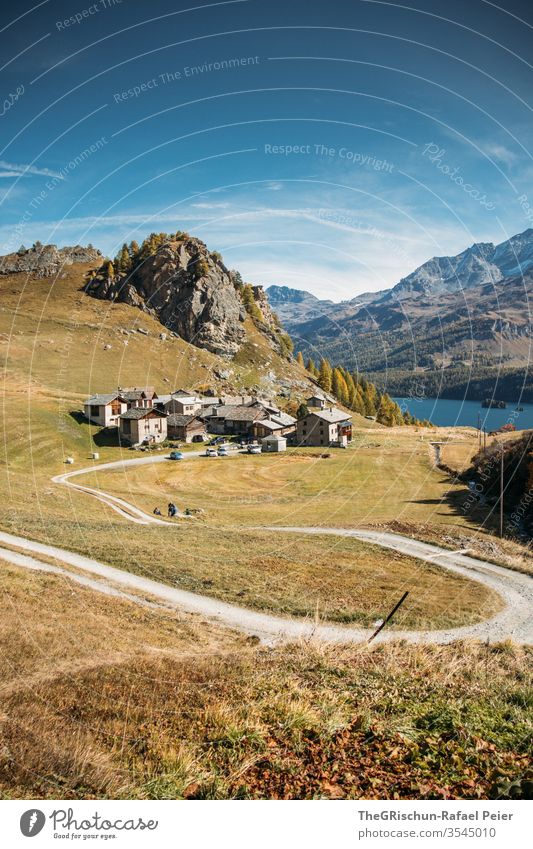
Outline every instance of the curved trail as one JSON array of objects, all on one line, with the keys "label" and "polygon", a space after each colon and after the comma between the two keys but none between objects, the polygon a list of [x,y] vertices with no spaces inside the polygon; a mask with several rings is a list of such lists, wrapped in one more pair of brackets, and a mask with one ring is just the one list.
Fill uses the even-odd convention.
[{"label": "curved trail", "polygon": [[[183,590],[109,566],[96,560],[53,546],[0,532],[0,541],[36,555],[52,557],[61,563],[92,574],[111,584],[86,578],[59,566],[51,567],[36,558],[6,549],[0,549],[0,558],[31,569],[42,569],[57,572],[94,589],[120,596],[144,604],[152,602],[131,594],[131,590],[158,602],[206,617],[269,642],[313,637],[331,642],[354,643],[366,640],[371,632],[363,629],[331,624],[315,623],[309,620],[288,618],[256,611]],[[495,641],[510,638],[523,643],[533,644],[533,583],[529,576],[456,552],[396,534],[380,531],[317,527],[260,527],[264,531],[307,535],[330,535],[355,538],[433,563],[498,591],[506,606],[497,616],[475,625],[443,630],[423,631],[382,631],[376,641],[402,639],[417,643],[448,643],[461,638],[472,638]],[[136,523],[172,526],[172,522],[148,514],[124,500],[103,491],[70,482],[72,477],[96,471],[168,461],[168,456],[160,455],[105,463],[55,476],[52,480],[85,493],[105,503],[125,518]],[[188,459],[198,456],[203,452],[192,452],[184,456]]]}]

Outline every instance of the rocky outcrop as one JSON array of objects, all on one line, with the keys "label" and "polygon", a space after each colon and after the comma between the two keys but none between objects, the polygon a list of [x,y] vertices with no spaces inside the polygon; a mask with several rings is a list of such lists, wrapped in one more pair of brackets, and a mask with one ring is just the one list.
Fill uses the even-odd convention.
[{"label": "rocky outcrop", "polygon": [[64,267],[77,263],[101,263],[103,258],[101,253],[90,245],[86,247],[79,246],[59,248],[55,245],[43,245],[37,241],[29,250],[22,246],[17,252],[0,258],[0,274],[7,275],[25,273],[38,278],[52,277],[60,274]]},{"label": "rocky outcrop", "polygon": [[245,338],[244,322],[246,313],[235,277],[225,266],[218,254],[211,254],[203,242],[193,237],[169,241],[159,247],[154,254],[144,259],[127,275],[110,275],[105,264],[86,286],[86,291],[93,297],[127,303],[153,315],[164,325],[190,343],[219,355],[230,356],[238,351]]}]

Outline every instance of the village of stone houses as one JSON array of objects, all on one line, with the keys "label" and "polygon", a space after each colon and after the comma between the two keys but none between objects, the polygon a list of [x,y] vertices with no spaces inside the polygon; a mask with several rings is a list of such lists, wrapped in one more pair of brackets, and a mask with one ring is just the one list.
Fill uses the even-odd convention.
[{"label": "village of stone houses", "polygon": [[281,410],[273,400],[257,396],[245,395],[202,396],[185,389],[179,389],[169,394],[158,394],[153,387],[118,388],[114,392],[93,395],[84,402],[84,413],[87,420],[103,428],[116,428],[117,443],[139,450],[146,450],[168,444],[207,443],[221,446],[217,449],[207,447],[206,456],[223,456],[226,450],[224,436],[233,441],[233,447],[246,447],[248,453],[275,452],[286,451],[287,445],[346,448],[352,437],[352,423],[346,412],[336,407],[334,397],[317,389],[299,409],[302,414],[298,419]]}]

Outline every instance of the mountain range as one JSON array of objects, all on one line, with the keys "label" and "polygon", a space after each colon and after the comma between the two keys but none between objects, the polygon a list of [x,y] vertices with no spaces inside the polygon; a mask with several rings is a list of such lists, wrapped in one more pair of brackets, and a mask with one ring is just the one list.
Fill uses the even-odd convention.
[{"label": "mountain range", "polygon": [[[388,290],[364,294],[340,303],[319,299],[308,293],[282,286],[271,286],[266,291],[270,302],[303,355],[317,360],[323,356],[348,368],[361,370],[393,394],[413,394],[415,383],[417,394],[478,398],[494,392],[497,397],[513,401],[533,395],[527,374],[533,333],[529,303],[533,295],[533,228],[498,244],[477,243],[456,255],[431,258]],[[519,395],[525,377],[526,394]]]}]

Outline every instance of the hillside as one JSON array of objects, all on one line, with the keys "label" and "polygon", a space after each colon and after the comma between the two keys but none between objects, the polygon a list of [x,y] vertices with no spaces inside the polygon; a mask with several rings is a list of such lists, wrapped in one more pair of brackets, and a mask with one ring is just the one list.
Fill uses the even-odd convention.
[{"label": "hillside", "polygon": [[229,271],[218,252],[210,252],[201,240],[180,232],[174,235],[152,234],[139,247],[135,242],[124,246],[114,263],[106,262],[91,275],[84,291],[93,297],[132,305],[153,316],[180,338],[198,347],[222,356],[234,356],[248,340],[244,325],[247,315],[251,316],[269,347],[286,357],[292,350],[289,340],[271,310],[262,288],[244,284],[238,272]]},{"label": "hillside", "polygon": [[479,491],[481,504],[493,509],[491,519],[496,522],[499,513],[501,453],[503,449],[503,471],[505,487],[504,498],[505,522],[505,534],[529,541],[533,534],[533,431],[527,431],[521,435],[509,440],[496,441],[473,457],[471,465],[463,474],[463,480],[475,480]]},{"label": "hillside", "polygon": [[[187,245],[169,244],[156,256],[147,257],[140,272],[124,284],[125,276],[108,274],[108,263],[95,249],[38,247],[21,254],[0,258],[0,330],[4,351],[4,364],[13,378],[70,397],[81,397],[119,385],[155,384],[159,388],[182,386],[211,388],[215,391],[252,390],[287,399],[293,395],[299,399],[315,386],[291,357],[284,332],[277,323],[259,286],[245,288],[244,294],[218,258],[208,258],[209,272],[202,276],[186,270],[186,252],[198,246],[207,254],[204,244],[190,238]],[[178,277],[176,284],[169,278]]]},{"label": "hillside", "polygon": [[[157,605],[153,599],[115,596],[41,569],[59,565],[49,557],[36,572],[1,560],[5,606],[0,631],[1,716],[0,792],[4,798],[378,798],[521,797],[528,793],[525,750],[528,649],[508,643],[411,646],[401,642],[341,648],[309,641],[280,646],[263,644],[195,615]],[[89,465],[96,449],[102,462],[131,457],[78,415],[83,396],[116,385],[247,387],[278,394],[281,403],[311,386],[305,371],[278,349],[249,300],[237,353],[222,356],[175,335],[143,301],[139,305],[93,297],[84,290],[87,282],[121,277],[100,271],[103,259],[67,263],[51,275],[34,254],[32,270],[0,275],[0,336],[4,376],[0,494],[0,529],[97,558],[119,569],[249,608],[316,620],[372,624],[391,609],[407,585],[411,592],[394,625],[436,628],[478,621],[492,614],[498,602],[491,591],[439,567],[353,539],[269,532],[264,524],[391,528],[459,548],[516,561],[522,555],[509,540],[494,554],[488,533],[477,534],[447,499],[450,491],[463,490],[433,467],[430,443],[436,434],[409,427],[384,428],[353,414],[355,439],[347,451],[292,450],[283,455],[192,461],[93,472],[81,479],[151,510],[170,501],[203,510],[198,519],[164,527],[129,523],[98,499],[53,483],[51,477],[65,471],[65,457],[71,454],[78,469]],[[259,290],[252,300],[262,310]],[[17,546],[2,542],[12,556]]]},{"label": "hillside", "polygon": [[[386,292],[372,293],[335,305],[317,301],[322,314],[310,317],[307,309],[301,311],[298,298],[293,296],[286,325],[296,345],[305,355],[316,356],[316,351],[334,361],[370,374],[373,380],[393,394],[439,394],[445,397],[467,397],[475,399],[492,394],[512,402],[520,398],[519,375],[523,378],[529,362],[532,329],[529,305],[533,292],[533,230],[528,230],[499,245],[476,244],[454,257],[437,257],[425,263]],[[522,400],[533,400],[533,382],[527,377]],[[483,387],[474,384],[483,378]],[[277,296],[274,292],[273,303],[277,304]]]}]

